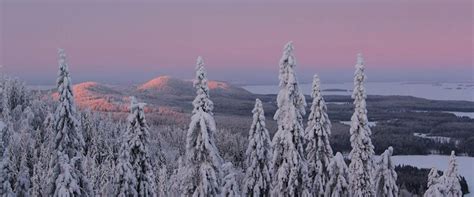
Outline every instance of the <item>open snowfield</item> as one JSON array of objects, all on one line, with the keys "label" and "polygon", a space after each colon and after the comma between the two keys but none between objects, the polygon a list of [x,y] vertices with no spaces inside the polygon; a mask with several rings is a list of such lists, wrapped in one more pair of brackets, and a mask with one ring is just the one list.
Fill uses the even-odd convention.
[{"label": "open snowfield", "polygon": [[[396,165],[400,165],[402,164],[409,165],[421,168],[426,168],[431,169],[429,168],[435,167],[443,171],[448,167],[449,156],[437,155],[405,155],[401,156],[392,156],[393,160]],[[469,187],[470,194],[465,196],[474,196],[474,157],[464,157],[458,156],[457,161],[459,165],[459,174],[465,177]]]},{"label": "open snowfield", "polygon": [[[369,95],[393,95],[412,96],[422,98],[437,100],[457,100],[474,101],[474,83],[413,83],[379,82],[366,82],[366,90]],[[324,91],[323,95],[348,95],[352,94],[353,83],[325,83],[322,80],[322,89],[326,90],[330,89],[339,91]],[[254,85],[244,86],[242,87],[253,93],[264,94],[276,94],[279,89],[277,84],[275,85]],[[311,89],[311,84],[301,84],[300,86],[304,94],[309,94]]]},{"label": "open snowfield", "polygon": [[472,119],[474,119],[474,112],[454,112],[446,111],[446,113],[451,113],[459,117],[468,117]]}]

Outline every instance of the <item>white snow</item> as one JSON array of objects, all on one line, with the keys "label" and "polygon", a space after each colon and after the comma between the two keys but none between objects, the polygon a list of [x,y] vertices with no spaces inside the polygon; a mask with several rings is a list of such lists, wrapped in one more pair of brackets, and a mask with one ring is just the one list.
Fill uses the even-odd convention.
[{"label": "white snow", "polygon": [[459,140],[455,140],[449,137],[437,136],[431,136],[427,134],[423,133],[414,133],[413,135],[417,137],[428,139],[432,140],[439,143],[446,143],[455,142],[453,143],[458,144],[459,142]]},{"label": "white snow", "polygon": [[270,175],[272,152],[271,141],[269,133],[265,126],[265,117],[262,104],[260,100],[256,99],[255,107],[252,111],[253,115],[253,120],[249,134],[249,138],[248,147],[246,151],[246,169],[243,188],[243,196],[251,195],[258,196],[263,195],[268,196],[270,191],[271,181],[271,175]]},{"label": "white snow", "polygon": [[278,109],[275,113],[274,118],[277,122],[278,126],[278,131],[276,132],[272,141],[273,147],[273,157],[271,162],[272,168],[272,196],[309,195],[306,162],[304,157],[303,142],[303,138],[304,130],[302,121],[305,110],[306,103],[303,95],[299,88],[295,72],[296,61],[293,52],[293,46],[290,41],[284,48],[283,56],[280,60],[280,73],[279,77],[280,81],[279,85],[280,89],[277,98]]},{"label": "white snow", "polygon": [[[450,156],[440,155],[402,155],[398,156],[393,156],[392,158],[395,165],[401,165],[401,164],[414,166],[416,167],[430,169],[433,167],[435,167],[439,170],[445,171],[448,167]],[[474,196],[474,192],[472,192],[474,189],[474,157],[456,156],[458,166],[458,171],[460,175],[465,177],[469,187],[470,194],[465,197]]]},{"label": "white snow", "polygon": [[[369,121],[368,124],[369,127],[375,127],[377,125],[377,121]],[[340,123],[346,125],[351,126],[352,122],[351,124],[351,121],[339,121]]]},{"label": "white snow", "polygon": [[357,59],[357,63],[355,66],[356,70],[354,74],[354,90],[352,96],[354,100],[354,112],[351,118],[350,139],[352,149],[349,155],[351,161],[349,165],[349,194],[352,196],[372,196],[376,194],[373,185],[373,163],[374,147],[370,139],[371,131],[368,122],[366,103],[366,93],[364,84],[366,76],[364,73],[365,68],[363,59],[361,54],[358,54]]},{"label": "white snow", "polygon": [[456,115],[458,117],[469,117],[470,119],[474,119],[474,112],[463,112],[447,111],[443,111],[446,113],[450,113]]}]

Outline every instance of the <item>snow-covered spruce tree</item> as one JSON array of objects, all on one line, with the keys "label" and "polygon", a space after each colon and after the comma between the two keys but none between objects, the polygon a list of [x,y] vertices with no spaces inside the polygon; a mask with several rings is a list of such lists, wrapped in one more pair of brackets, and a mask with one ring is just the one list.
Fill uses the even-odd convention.
[{"label": "snow-covered spruce tree", "polygon": [[272,141],[273,151],[273,155],[271,163],[272,169],[272,187],[271,196],[304,196],[309,195],[309,182],[307,176],[307,166],[304,153],[303,144],[303,138],[304,130],[302,122],[306,104],[304,96],[298,86],[295,70],[296,63],[293,51],[293,44],[290,42],[285,45],[282,58],[280,60],[280,71],[279,76],[280,82],[279,86],[280,88],[277,99],[278,108],[274,117],[278,125],[278,129]]},{"label": "snow-covered spruce tree", "polygon": [[179,196],[182,182],[181,180],[184,175],[184,168],[183,157],[181,156],[178,157],[177,166],[173,171],[170,177],[168,182],[169,182],[167,190],[171,195],[169,196]]},{"label": "snow-covered spruce tree", "polygon": [[364,196],[365,197],[375,195],[374,188],[372,181],[373,177],[373,162],[374,148],[370,138],[371,132],[368,123],[366,104],[366,94],[364,86],[364,82],[366,77],[364,73],[364,62],[361,54],[358,54],[355,74],[354,75],[354,88],[352,98],[354,99],[355,111],[351,118],[350,139],[352,149],[349,156],[351,161],[349,168],[349,181],[350,195],[354,197]]},{"label": "snow-covered spruce tree", "polygon": [[196,89],[197,95],[193,102],[193,108],[190,126],[187,133],[186,144],[185,162],[183,184],[181,190],[182,196],[193,196],[197,197],[210,196],[217,196],[221,193],[220,188],[222,183],[221,178],[221,170],[222,160],[215,143],[215,139],[216,127],[212,112],[213,108],[213,103],[210,99],[209,94],[209,90],[207,82],[207,75],[204,66],[203,58],[197,57],[196,77],[194,81],[194,86]]},{"label": "snow-covered spruce tree", "polygon": [[164,166],[159,169],[158,178],[158,182],[157,195],[163,197],[169,196],[168,187],[169,183],[169,179],[168,172],[166,166]]},{"label": "snow-covered spruce tree", "polygon": [[428,179],[427,186],[428,188],[440,182],[439,181],[440,176],[438,172],[438,169],[435,167],[433,167],[430,171],[428,175]]},{"label": "snow-covered spruce tree", "polygon": [[63,196],[67,195],[76,196],[93,196],[92,188],[85,174],[82,160],[83,156],[83,150],[84,142],[77,118],[72,88],[72,84],[66,60],[65,50],[59,49],[59,68],[57,82],[57,86],[59,97],[59,102],[56,110],[55,117],[54,128],[55,134],[53,142],[53,154],[50,162],[49,183],[50,187],[47,194],[49,196]]},{"label": "snow-covered spruce tree", "polygon": [[49,169],[48,162],[50,161],[52,153],[51,149],[52,149],[54,134],[55,133],[53,128],[54,122],[54,115],[48,112],[45,119],[43,123],[42,129],[36,131],[35,136],[35,143],[38,144],[35,149],[35,153],[36,161],[33,167],[32,188],[31,196],[47,196],[48,181],[45,181],[43,177],[47,177]]},{"label": "snow-covered spruce tree", "polygon": [[122,145],[119,157],[117,163],[115,167],[114,186],[114,196],[126,197],[129,196],[138,196],[137,185],[137,180],[131,166],[130,159],[130,147],[127,139],[131,137],[129,134],[124,134],[122,141]]},{"label": "snow-covered spruce tree", "polygon": [[345,197],[349,196],[348,173],[348,168],[341,153],[337,152],[336,154],[331,160],[328,167],[329,175],[329,179],[326,185],[325,192],[325,197]]},{"label": "snow-covered spruce tree", "polygon": [[0,162],[0,197],[12,197],[16,196],[13,190],[14,184],[14,173],[11,158],[10,152],[7,146],[4,150],[4,154],[2,159]]},{"label": "snow-covered spruce tree", "polygon": [[391,157],[393,153],[393,148],[390,146],[382,155],[376,167],[374,182],[375,182],[375,188],[376,196],[394,197],[398,196],[398,192],[399,190],[397,184],[396,186],[397,175],[395,171],[395,167],[392,161]]},{"label": "snow-covered spruce tree", "polygon": [[241,195],[239,186],[236,179],[236,175],[234,167],[232,163],[228,162],[222,165],[222,172],[224,176],[223,181],[222,192],[222,196],[225,197],[240,197]]},{"label": "snow-covered spruce tree", "polygon": [[128,126],[123,138],[119,161],[116,168],[118,172],[116,176],[115,183],[117,187],[116,192],[116,196],[131,196],[138,194],[138,196],[156,196],[155,176],[153,172],[148,149],[149,143],[149,135],[148,126],[146,122],[144,111],[145,103],[138,103],[134,97],[131,97],[131,111],[128,117]]},{"label": "snow-covered spruce tree", "polygon": [[446,187],[446,194],[445,192],[446,197],[458,197],[462,196],[462,194],[460,182],[458,172],[458,165],[456,159],[455,153],[456,152],[452,151],[448,167],[444,173],[441,180],[444,187]]},{"label": "snow-covered spruce tree", "polygon": [[329,137],[331,133],[331,123],[328,117],[326,105],[321,93],[320,84],[320,80],[318,76],[314,74],[313,80],[311,97],[314,99],[311,106],[311,112],[308,119],[308,124],[305,133],[305,138],[307,142],[306,147],[306,157],[308,164],[308,174],[311,186],[310,185],[312,196],[320,196],[324,195],[325,186],[329,178],[328,164],[333,156],[333,152],[329,142]]},{"label": "snow-covered spruce tree", "polygon": [[428,175],[428,181],[427,185],[428,189],[426,191],[424,195],[426,197],[440,197],[444,196],[445,189],[444,188],[440,182],[440,176],[437,168],[433,167]]},{"label": "snow-covered spruce tree", "polygon": [[262,102],[258,99],[256,99],[255,107],[252,111],[253,115],[253,120],[248,138],[249,142],[246,154],[246,169],[244,181],[243,192],[244,196],[254,196],[252,197],[270,196],[271,182],[270,165],[272,150],[270,136],[267,129],[266,130],[265,117]]},{"label": "snow-covered spruce tree", "polygon": [[30,177],[29,171],[30,171],[29,167],[27,165],[27,155],[25,152],[21,157],[21,161],[19,169],[19,173],[18,173],[16,182],[15,187],[15,191],[18,197],[19,196],[26,197],[30,196],[29,194],[31,182]]}]

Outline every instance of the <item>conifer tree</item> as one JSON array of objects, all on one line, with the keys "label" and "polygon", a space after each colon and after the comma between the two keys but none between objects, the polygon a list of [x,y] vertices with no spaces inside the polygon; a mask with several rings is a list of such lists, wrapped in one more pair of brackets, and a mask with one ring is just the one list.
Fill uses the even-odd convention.
[{"label": "conifer tree", "polygon": [[307,166],[303,146],[303,138],[304,130],[302,122],[306,104],[305,98],[299,88],[295,71],[296,61],[293,52],[294,49],[291,41],[284,48],[283,55],[280,61],[279,85],[280,89],[277,99],[278,108],[274,117],[278,125],[278,129],[272,141],[273,151],[273,157],[271,162],[272,170],[272,196],[304,196],[309,195],[309,185],[307,175]]},{"label": "conifer tree", "polygon": [[374,179],[376,196],[397,197],[399,191],[398,187],[396,183],[397,178],[397,174],[395,171],[395,167],[392,161],[391,157],[393,153],[393,148],[389,147],[381,156],[380,160],[377,164],[377,168],[375,172],[375,177]]},{"label": "conifer tree", "polygon": [[326,185],[325,193],[324,197],[345,197],[349,196],[348,173],[348,168],[341,153],[337,152],[336,154],[331,160],[328,167],[329,175],[329,179]]},{"label": "conifer tree", "polygon": [[194,81],[194,85],[197,95],[194,100],[191,121],[187,135],[186,141],[185,166],[183,170],[184,176],[181,191],[183,196],[193,196],[197,197],[212,196],[220,196],[222,183],[221,171],[222,159],[217,149],[215,142],[216,125],[213,116],[213,103],[210,99],[209,94],[209,90],[207,78],[207,74],[204,67],[204,62],[202,58],[198,56],[196,70],[196,77]]},{"label": "conifer tree", "polygon": [[440,182],[440,176],[438,172],[437,168],[433,167],[428,175],[428,181],[427,185],[428,189],[425,192],[424,197],[440,197],[444,196],[445,190],[445,189],[441,183]]},{"label": "conifer tree", "polygon": [[240,197],[240,189],[236,179],[236,175],[235,170],[232,163],[230,162],[226,162],[228,163],[223,164],[222,169],[224,176],[223,181],[222,192],[222,196],[225,197]]},{"label": "conifer tree", "polygon": [[17,195],[17,196],[28,197],[30,196],[29,193],[31,183],[29,171],[30,170],[28,166],[27,165],[27,154],[25,153],[21,156],[19,172],[17,178],[15,186],[15,191]]},{"label": "conifer tree", "polygon": [[116,192],[116,196],[156,196],[155,176],[153,172],[148,149],[149,143],[149,135],[148,126],[146,122],[144,111],[145,103],[138,103],[134,97],[131,97],[130,113],[128,117],[128,125],[123,137],[119,160],[116,167],[117,172],[115,178]]},{"label": "conifer tree", "polygon": [[375,150],[370,138],[371,132],[368,123],[366,104],[366,95],[364,83],[366,77],[364,73],[365,68],[363,59],[360,53],[357,58],[357,63],[355,66],[356,70],[354,76],[354,88],[352,97],[354,100],[355,109],[351,119],[350,138],[352,149],[349,156],[351,161],[349,168],[349,181],[350,195],[354,197],[361,197],[374,196],[374,187],[372,182],[373,176],[373,163],[372,158]]},{"label": "conifer tree", "polygon": [[0,197],[15,197],[16,195],[13,190],[14,184],[14,173],[12,164],[10,150],[9,152],[8,147],[7,146],[4,150],[3,157],[1,161],[0,162]]},{"label": "conifer tree", "polygon": [[246,167],[247,167],[244,180],[243,192],[244,196],[253,196],[257,197],[264,196],[270,196],[271,182],[270,165],[272,150],[270,136],[266,127],[265,118],[262,102],[258,99],[256,99],[255,107],[252,111],[253,115],[253,120],[249,134],[249,142],[246,154]]},{"label": "conifer tree", "polygon": [[454,150],[453,152],[452,150],[451,154],[448,167],[444,173],[443,176],[442,180],[443,184],[446,188],[446,196],[449,197],[459,197],[463,195],[461,189],[460,181],[458,173],[458,166],[455,154]]},{"label": "conifer tree", "polygon": [[331,133],[331,123],[328,117],[326,105],[321,93],[320,80],[318,76],[314,74],[313,80],[311,97],[314,99],[311,106],[311,112],[308,119],[308,124],[305,133],[305,138],[307,142],[306,147],[306,157],[308,164],[308,171],[311,187],[311,192],[313,196],[320,196],[324,195],[325,186],[329,178],[329,170],[328,166],[333,156],[333,152],[329,142],[329,137]]},{"label": "conifer tree", "polygon": [[59,49],[59,68],[57,82],[57,86],[59,97],[59,102],[56,110],[54,128],[55,134],[53,142],[53,155],[50,164],[50,170],[49,174],[50,182],[50,188],[47,196],[63,196],[67,195],[76,196],[93,196],[92,188],[84,172],[83,161],[82,162],[84,141],[79,123],[76,116],[77,112],[75,106],[72,88],[72,84],[64,50]]}]

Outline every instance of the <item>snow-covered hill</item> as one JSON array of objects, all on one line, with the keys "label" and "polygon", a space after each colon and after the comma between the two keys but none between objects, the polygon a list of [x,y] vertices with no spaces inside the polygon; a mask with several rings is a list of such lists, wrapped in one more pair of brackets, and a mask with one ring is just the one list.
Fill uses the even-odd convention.
[{"label": "snow-covered hill", "polygon": [[[74,85],[73,90],[77,105],[81,108],[87,108],[100,111],[128,111],[129,97],[134,96],[143,102],[148,103],[147,108],[153,110],[157,110],[170,107],[180,111],[190,108],[190,104],[195,93],[192,81],[175,78],[168,76],[159,76],[143,84],[136,86],[114,86],[93,82],[86,82]],[[225,82],[217,81],[209,81],[208,83],[211,92],[211,96],[216,99],[218,103],[223,102],[228,102],[232,99],[252,96],[253,94],[242,88]],[[52,97],[56,98],[59,96],[55,93]]]}]

